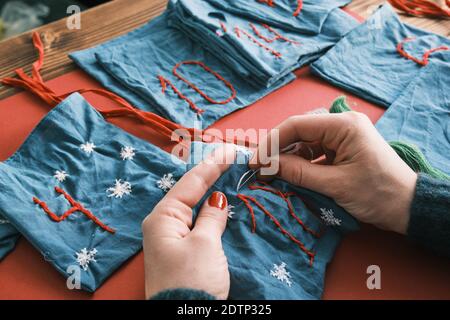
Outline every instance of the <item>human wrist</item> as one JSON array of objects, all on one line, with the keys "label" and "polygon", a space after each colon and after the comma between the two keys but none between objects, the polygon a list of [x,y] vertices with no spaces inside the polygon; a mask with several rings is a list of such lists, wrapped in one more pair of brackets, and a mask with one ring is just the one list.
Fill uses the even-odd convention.
[{"label": "human wrist", "polygon": [[399,183],[395,188],[394,192],[392,193],[394,196],[388,204],[389,206],[386,211],[386,217],[383,228],[403,235],[407,234],[408,225],[409,225],[411,205],[414,197],[418,175],[411,170],[411,173],[406,176],[403,176]]}]

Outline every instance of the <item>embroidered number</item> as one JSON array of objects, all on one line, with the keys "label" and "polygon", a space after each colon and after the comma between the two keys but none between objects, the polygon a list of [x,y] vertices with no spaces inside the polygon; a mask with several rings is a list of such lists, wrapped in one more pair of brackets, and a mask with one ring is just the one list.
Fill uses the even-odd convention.
[{"label": "embroidered number", "polygon": [[[236,91],[232,84],[222,77],[221,75],[214,71],[203,63],[199,61],[182,61],[174,66],[172,72],[174,76],[185,83],[191,88],[198,93],[207,101],[212,104],[224,105],[230,102],[236,98]],[[177,70],[183,65],[197,65],[207,72],[212,74],[219,80],[224,83],[226,87],[230,90],[231,94],[227,99],[221,101],[217,101],[210,97],[200,89],[194,84],[182,76]],[[194,102],[183,94],[171,81],[160,75],[158,75],[162,89],[162,93],[165,93],[168,84],[177,95],[178,95],[180,99],[185,100],[194,111],[199,115],[205,111],[199,108],[198,108]]]},{"label": "embroidered number", "polygon": [[45,202],[39,200],[38,198],[34,197],[33,198],[34,203],[38,204],[50,218],[54,221],[58,223],[63,221],[71,215],[76,212],[81,212],[101,228],[111,233],[115,233],[115,230],[107,226],[98,219],[93,213],[86,209],[85,209],[83,205],[76,201],[68,194],[63,190],[61,188],[55,187],[56,193],[62,194],[65,198],[70,204],[72,207],[60,216],[51,211],[48,206]]}]

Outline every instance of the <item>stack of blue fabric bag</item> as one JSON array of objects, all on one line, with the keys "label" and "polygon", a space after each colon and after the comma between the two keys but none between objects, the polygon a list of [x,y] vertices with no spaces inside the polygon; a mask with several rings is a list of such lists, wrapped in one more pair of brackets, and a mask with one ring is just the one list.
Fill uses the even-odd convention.
[{"label": "stack of blue fabric bag", "polygon": [[[107,88],[125,98],[140,109],[157,113],[185,126],[206,128],[222,117],[236,110],[246,107],[294,79],[293,70],[319,57],[357,24],[354,18],[340,10],[338,6],[349,1],[330,1],[319,10],[315,5],[305,5],[300,16],[290,18],[298,21],[296,30],[285,31],[265,24],[268,20],[249,20],[245,14],[238,15],[231,10],[224,10],[213,1],[203,0],[185,1],[171,0],[165,13],[139,29],[96,47],[70,54],[71,58],[83,69],[98,80]],[[274,9],[259,3],[258,8],[269,16]],[[229,32],[218,34],[219,28],[223,28]],[[255,33],[250,26],[258,28]],[[273,56],[277,52],[281,53],[279,57]],[[239,35],[232,32],[238,29]],[[215,16],[224,17],[223,21]],[[249,39],[245,34],[252,35]]]},{"label": "stack of blue fabric bag", "polygon": [[[294,18],[291,13],[289,19],[278,20],[277,27],[272,24],[272,20],[261,18],[269,15],[273,11],[278,12],[277,7],[273,8],[259,5],[259,10],[251,11],[262,15],[249,18],[243,11],[238,13],[230,8],[236,8],[233,3],[219,2],[223,4],[219,6],[217,1],[203,0],[178,0],[174,5],[175,14],[171,15],[170,23],[180,29],[187,35],[219,58],[232,69],[243,70],[241,75],[253,82],[269,87],[293,71],[315,60],[322,55],[348,32],[358,25],[356,20],[338,8],[345,1],[328,1],[323,11],[318,11],[318,4],[304,6],[301,12],[301,19]],[[286,29],[282,22],[297,21],[295,30]]]}]

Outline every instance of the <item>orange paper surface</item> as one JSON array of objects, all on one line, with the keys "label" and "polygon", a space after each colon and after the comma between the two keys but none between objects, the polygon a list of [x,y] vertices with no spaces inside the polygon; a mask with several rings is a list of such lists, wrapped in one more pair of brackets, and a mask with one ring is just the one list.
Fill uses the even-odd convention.
[{"label": "orange paper surface", "polygon": [[[450,260],[438,257],[408,242],[404,237],[381,231],[369,226],[362,226],[362,230],[346,237],[338,249],[336,255],[327,272],[324,299],[450,299]],[[14,251],[0,263],[0,299],[144,299],[144,276],[143,253],[141,252],[127,262],[107,280],[105,284],[92,294],[80,291],[67,290],[65,278],[59,274],[27,240],[22,238]],[[227,128],[261,128],[270,129],[291,115],[298,115],[320,107],[328,107],[335,98],[343,94],[347,95],[350,106],[355,110],[366,113],[374,122],[383,114],[384,110],[330,85],[311,75],[307,67],[297,72],[297,80],[245,109],[231,114],[214,125],[214,127],[223,130]],[[23,92],[0,101],[0,160],[5,160],[17,150],[31,131],[49,110],[47,106],[28,93]],[[62,93],[81,88],[91,88],[101,86],[81,71],[75,71],[48,82],[49,86],[58,93]],[[151,130],[133,120],[115,119],[113,123],[142,138],[162,146],[161,142],[154,138]],[[367,269],[371,265],[378,265],[381,269],[381,290],[369,290],[366,285]],[[112,102],[87,94],[86,98],[95,106],[112,106]]]}]

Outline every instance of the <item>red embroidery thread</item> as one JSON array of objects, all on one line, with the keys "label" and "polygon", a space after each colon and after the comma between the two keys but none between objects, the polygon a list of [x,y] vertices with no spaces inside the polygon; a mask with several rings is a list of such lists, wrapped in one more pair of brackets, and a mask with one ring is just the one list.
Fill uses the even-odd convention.
[{"label": "red embroidery thread", "polygon": [[226,26],[224,22],[220,21],[220,25],[224,33],[225,32],[226,34],[227,30]]},{"label": "red embroidery thread", "polygon": [[164,94],[167,88],[167,84],[171,87],[174,92],[178,95],[180,99],[184,100],[189,104],[190,108],[194,110],[197,114],[201,114],[205,111],[204,110],[197,107],[195,103],[187,97],[169,80],[158,74],[158,78],[160,81],[162,89],[162,93]]},{"label": "red embroidery thread", "polygon": [[262,35],[261,33],[253,23],[249,23],[251,28],[257,36],[263,40],[268,43],[273,43],[274,41],[281,40],[293,44],[300,44],[299,42],[291,40],[285,37],[275,30],[272,29],[269,25],[265,24],[260,24],[267,30],[275,35],[275,37],[270,39]]},{"label": "red embroidery thread", "polygon": [[304,230],[312,235],[317,238],[319,238],[324,234],[325,229],[323,229],[319,232],[317,232],[308,227],[296,214],[293,206],[288,197],[296,197],[304,202],[302,198],[296,194],[292,192],[288,193],[283,193],[282,191],[272,188],[268,183],[261,181],[257,182],[265,186],[250,185],[249,188],[251,190],[261,190],[272,193],[278,196],[283,199],[286,203],[290,214]]},{"label": "red embroidery thread", "polygon": [[72,214],[78,211],[85,215],[96,224],[101,228],[106,231],[114,234],[116,231],[102,223],[95,215],[88,210],[83,207],[83,205],[75,201],[72,197],[59,187],[55,187],[55,191],[60,194],[64,195],[65,199],[69,202],[72,207],[68,210],[61,216],[57,215],[49,209],[48,205],[44,202],[39,200],[38,198],[34,197],[33,198],[34,203],[38,204],[50,218],[54,221],[59,223],[59,222],[63,221],[67,218]]},{"label": "red embroidery thread", "polygon": [[[297,0],[297,6],[293,14],[294,17],[297,17],[301,12],[303,5],[303,0]],[[258,2],[267,4],[267,5],[271,7],[275,7],[275,3],[274,0],[258,0]]]},{"label": "red embroidery thread", "polygon": [[402,56],[407,59],[411,60],[418,64],[422,66],[424,66],[428,65],[429,61],[429,56],[433,53],[439,51],[445,51],[449,50],[449,48],[445,46],[443,46],[435,48],[428,50],[423,54],[422,59],[423,60],[420,60],[406,52],[404,48],[404,44],[411,41],[415,40],[415,38],[405,38],[404,40],[397,45],[397,52]]},{"label": "red embroidery thread", "polygon": [[237,197],[242,200],[249,210],[252,217],[253,225],[252,229],[252,233],[256,233],[256,224],[255,220],[253,207],[250,205],[250,201],[254,203],[264,214],[266,214],[279,229],[285,235],[293,242],[305,253],[306,253],[310,260],[310,266],[312,266],[314,261],[315,253],[306,248],[304,244],[294,236],[282,227],[279,221],[260,203],[255,198],[241,194],[237,195]]},{"label": "red embroidery thread", "polygon": [[[237,93],[235,89],[231,83],[225,79],[218,73],[213,70],[200,61],[182,61],[174,66],[172,71],[175,76],[180,80],[187,84],[191,88],[198,93],[207,101],[212,104],[217,104],[222,105],[226,104],[230,102],[236,98]],[[226,87],[230,88],[231,93],[230,97],[225,100],[221,101],[217,101],[211,98],[194,84],[186,79],[181,75],[178,72],[179,67],[183,65],[197,65],[203,68],[207,72],[213,74],[216,78],[224,83]],[[169,80],[158,74],[158,78],[160,81],[162,89],[162,93],[164,94],[166,90],[168,85],[172,88],[174,92],[178,95],[180,99],[185,100],[194,111],[198,114],[202,114],[205,110],[201,109],[190,99],[186,96]]]},{"label": "red embroidery thread", "polygon": [[[228,103],[235,99],[237,94],[235,89],[231,83],[225,79],[218,73],[213,70],[207,66],[203,62],[197,61],[182,61],[174,66],[173,70],[173,74],[180,80],[186,83],[190,87],[202,96],[204,99],[212,104],[218,104],[223,105]],[[179,67],[183,65],[197,65],[204,69],[207,72],[213,75],[219,80],[224,83],[226,87],[230,89],[231,93],[230,97],[225,100],[221,101],[217,101],[211,98],[205,93],[200,89],[192,83],[179,74],[178,71]]]},{"label": "red embroidery thread", "polygon": [[303,1],[301,0],[297,0],[297,7],[293,15],[295,17],[297,17],[301,12],[303,5]]},{"label": "red embroidery thread", "polygon": [[239,28],[240,27],[235,27],[234,30],[238,38],[240,38],[240,34],[242,33],[245,35],[253,42],[257,45],[261,47],[272,54],[277,58],[281,58],[282,54],[279,52],[265,45],[256,39],[250,34],[246,31]]}]

